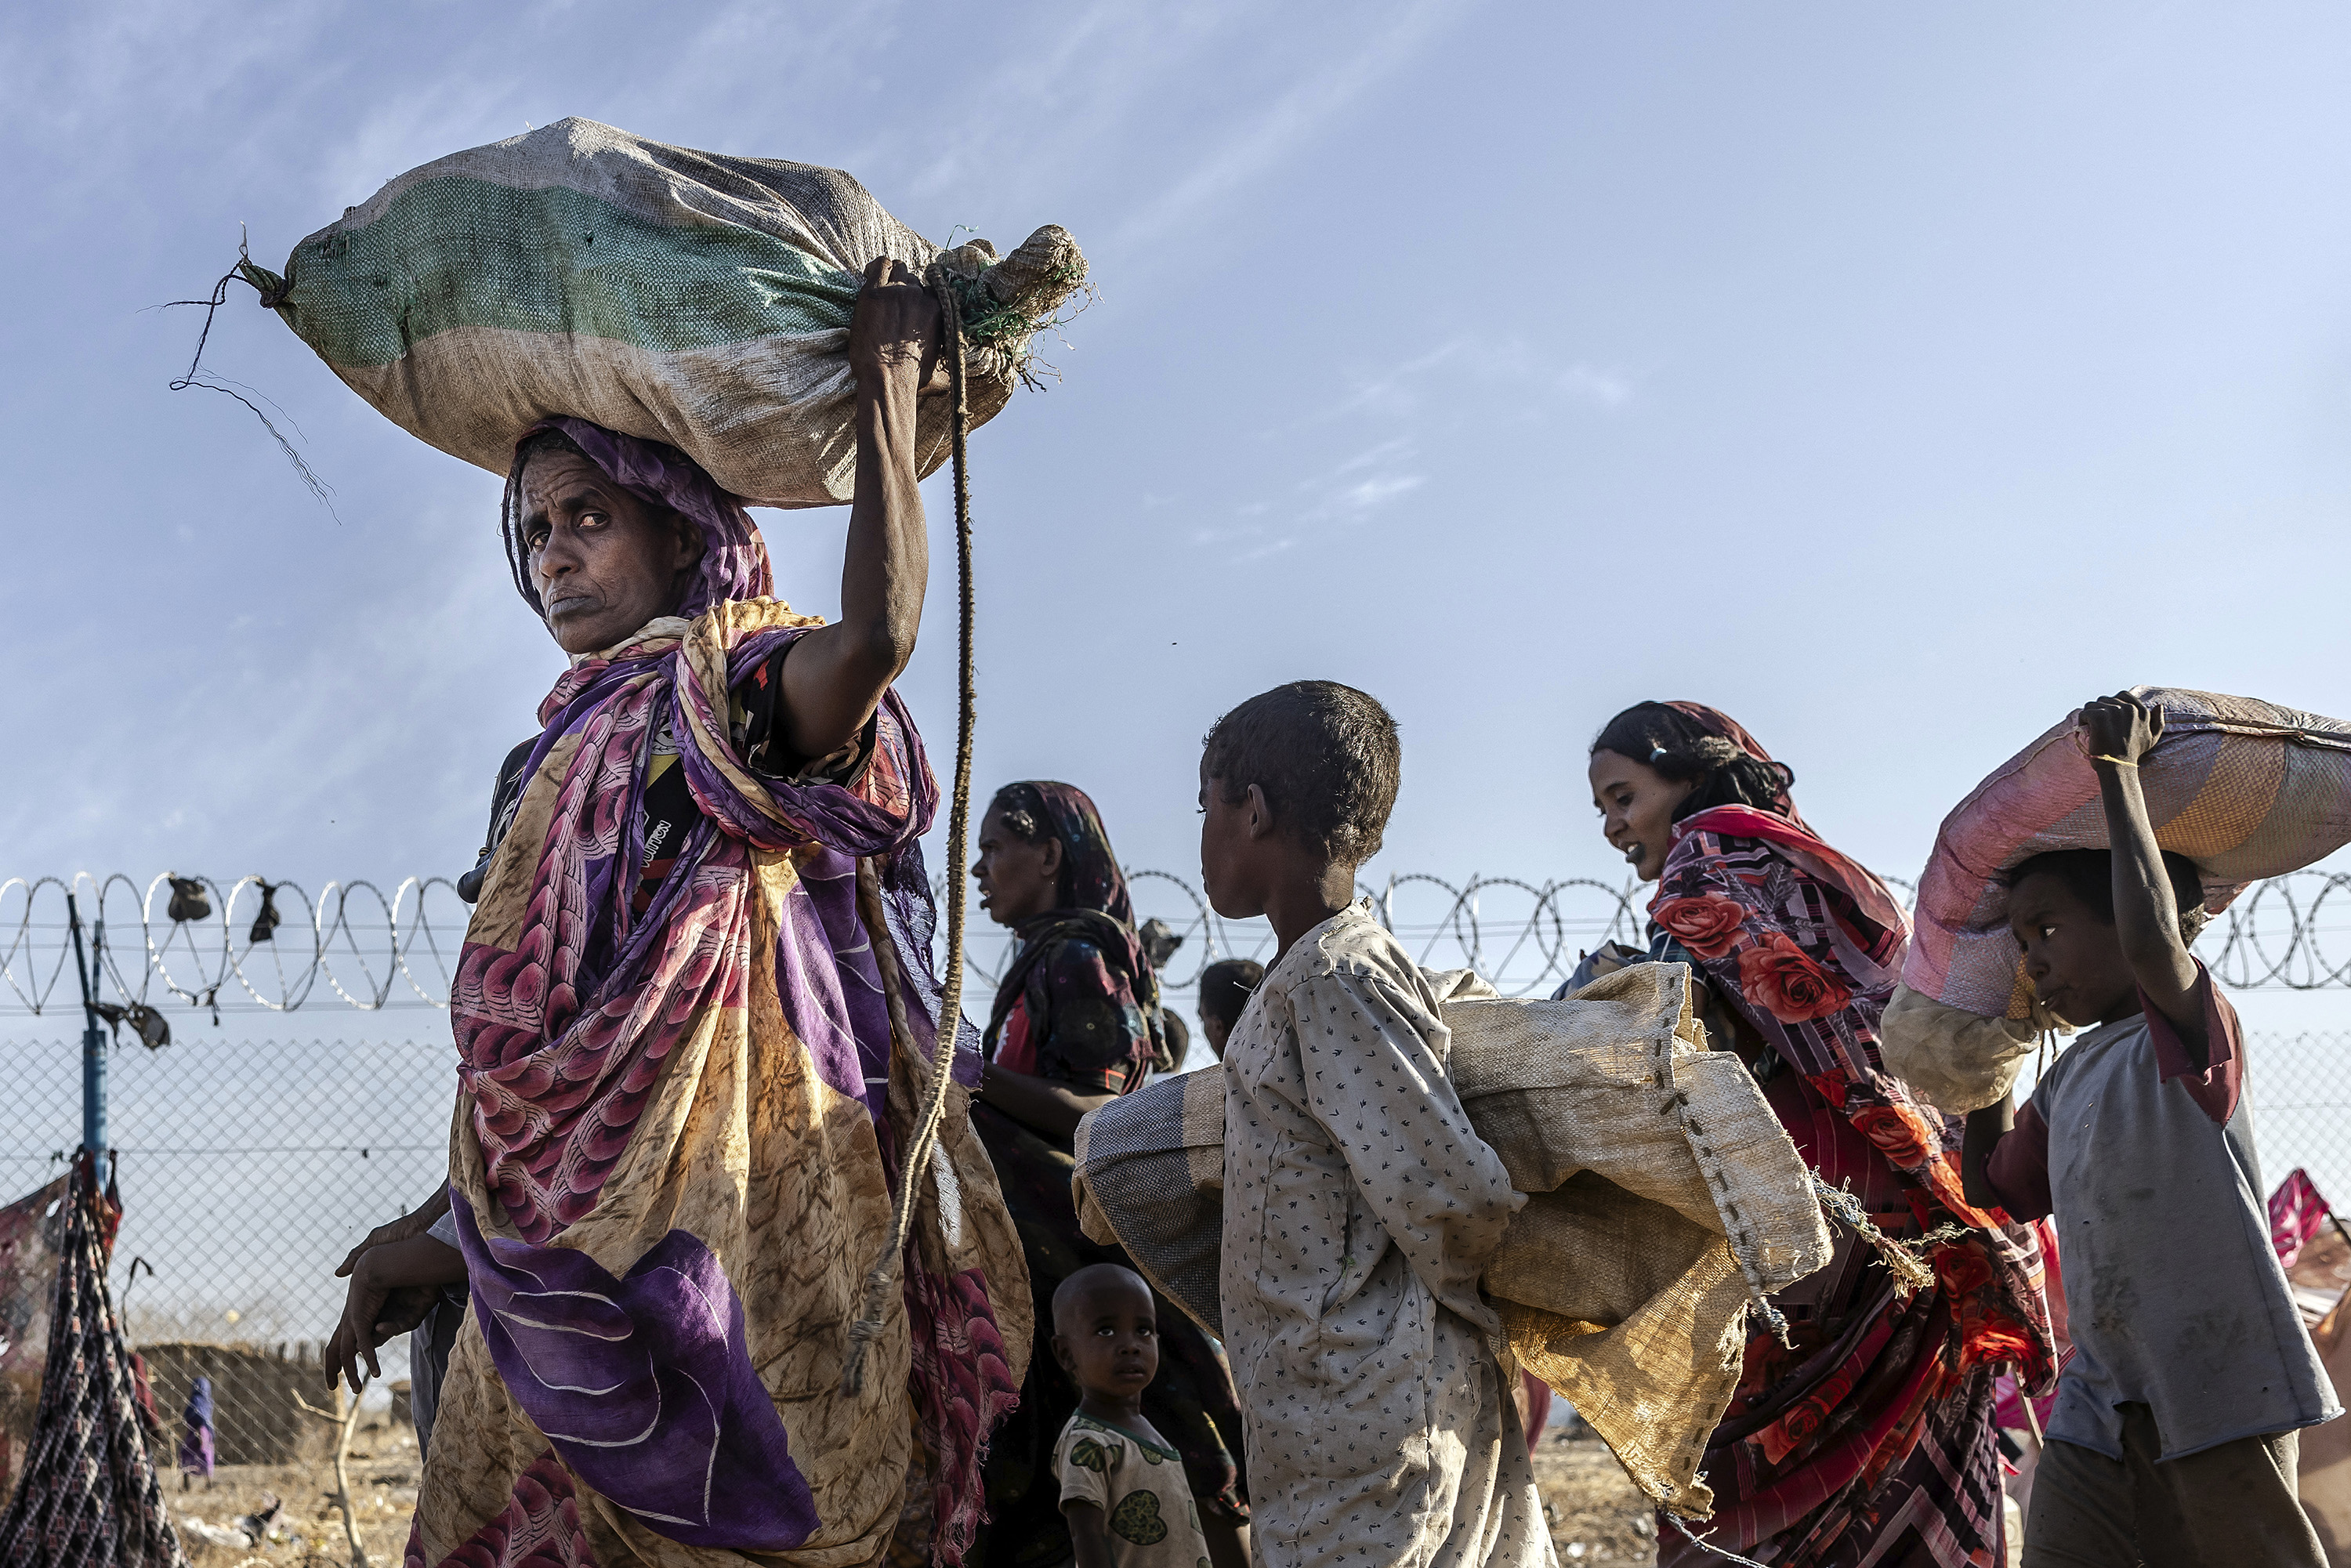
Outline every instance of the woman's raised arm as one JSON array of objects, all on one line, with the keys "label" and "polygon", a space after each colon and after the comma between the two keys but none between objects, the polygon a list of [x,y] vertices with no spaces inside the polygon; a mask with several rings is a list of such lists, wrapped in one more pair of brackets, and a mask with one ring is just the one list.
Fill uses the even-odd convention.
[{"label": "woman's raised arm", "polygon": [[824,758],[852,739],[873,714],[883,694],[910,661],[915,645],[929,565],[925,515],[918,486],[915,449],[917,397],[938,370],[941,314],[937,302],[911,268],[886,256],[868,266],[851,329],[850,360],[856,381],[856,476],[843,566],[841,620],[805,635],[783,666],[786,742],[800,758]]}]

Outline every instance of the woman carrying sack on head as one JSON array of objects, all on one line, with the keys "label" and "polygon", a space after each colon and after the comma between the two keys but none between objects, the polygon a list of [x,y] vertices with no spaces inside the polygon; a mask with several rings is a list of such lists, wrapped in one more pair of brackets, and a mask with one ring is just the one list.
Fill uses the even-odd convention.
[{"label": "woman carrying sack on head", "polygon": [[[1683,961],[1705,982],[1711,1043],[1741,1054],[1803,1159],[1833,1186],[1848,1186],[1880,1230],[1904,1243],[1947,1227],[1959,1234],[1925,1249],[1937,1281],[1905,1297],[1886,1264],[1842,1226],[1833,1262],[1772,1298],[1789,1322],[1789,1345],[1754,1325],[1737,1396],[1708,1447],[1703,1468],[1718,1500],[1709,1542],[1785,1567],[1959,1568],[1997,1563],[2004,1512],[1991,1385],[1996,1367],[2014,1363],[2030,1387],[2051,1376],[2053,1348],[2032,1233],[1965,1204],[1956,1158],[1959,1124],[1917,1102],[1881,1065],[1876,1030],[1910,937],[1907,916],[1876,877],[1817,838],[1788,795],[1794,777],[1729,717],[1699,704],[1650,702],[1616,715],[1593,742],[1589,777],[1605,835],[1643,881],[1656,882],[1646,953],[1613,946],[1587,962],[1562,994],[1625,962]],[[1700,1563],[1707,1554],[1678,1536],[1661,1537],[1660,1563]]]},{"label": "woman carrying sack on head", "polygon": [[[499,776],[450,1006],[460,1066],[445,1193],[369,1241],[427,1278],[458,1257],[470,1303],[447,1363],[405,1561],[413,1568],[549,1563],[709,1568],[871,1563],[911,1539],[935,1563],[958,1563],[982,1511],[980,1450],[1015,1396],[1031,1338],[1019,1243],[957,1089],[948,1088],[931,1166],[911,1193],[912,1231],[878,1291],[868,1276],[889,1255],[934,1051],[939,985],[928,968],[933,903],[917,847],[939,797],[910,714],[892,685],[914,651],[927,559],[912,443],[917,401],[937,361],[939,308],[899,266],[869,267],[849,341],[858,402],[856,473],[838,624],[827,626],[777,601],[767,550],[743,504],[678,449],[568,417],[539,422],[517,443],[502,520],[517,588],[571,661]],[[328,1359],[358,1387],[357,1358],[413,1322],[362,1266]]]},{"label": "woman carrying sack on head", "polygon": [[[1051,1452],[1080,1396],[1050,1352],[1052,1294],[1062,1281],[1090,1263],[1132,1264],[1122,1249],[1088,1241],[1080,1230],[1071,1193],[1073,1131],[1084,1113],[1142,1086],[1164,1040],[1157,978],[1136,931],[1127,887],[1093,802],[1072,785],[1026,780],[1001,789],[981,821],[974,873],[984,909],[1019,939],[999,985],[983,1043],[987,1060],[971,1121],[991,1156],[1025,1250],[1036,1309],[1037,1341],[1019,1407],[992,1442],[987,1458],[989,1568],[1065,1562],[1071,1550]],[[1238,1400],[1221,1349],[1187,1315],[1162,1298],[1157,1313],[1159,1372],[1142,1401],[1146,1417],[1180,1452],[1216,1568],[1244,1568],[1249,1517]]]}]

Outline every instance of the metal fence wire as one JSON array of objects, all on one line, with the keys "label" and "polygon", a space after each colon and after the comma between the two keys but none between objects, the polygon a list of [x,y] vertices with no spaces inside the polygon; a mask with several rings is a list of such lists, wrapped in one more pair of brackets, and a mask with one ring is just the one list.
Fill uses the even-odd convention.
[{"label": "metal fence wire", "polygon": [[[279,1463],[291,1458],[302,1423],[289,1416],[291,1374],[273,1370],[280,1361],[318,1380],[317,1350],[338,1320],[345,1287],[331,1270],[366,1231],[415,1206],[444,1180],[455,1052],[447,1038],[361,1043],[241,1042],[192,1030],[179,1043],[153,1052],[128,1041],[113,1051],[109,1094],[124,1217],[115,1249],[111,1282],[131,1338],[149,1362],[158,1409],[173,1427],[195,1374],[214,1375],[221,1463]],[[2261,1033],[2250,1040],[2248,1081],[2264,1177],[2273,1185],[2298,1165],[2331,1197],[2351,1198],[2351,1033]],[[80,1127],[78,1042],[58,1038],[0,1042],[0,1068],[12,1092],[0,1101],[0,1201],[32,1193],[62,1174]],[[406,1376],[406,1341],[395,1338],[381,1356],[387,1380]],[[303,1390],[314,1405],[327,1396],[315,1380]]]},{"label": "metal fence wire", "polygon": [[[200,1563],[296,1563],[320,1550],[345,1562],[327,1423],[300,1409],[328,1403],[318,1352],[339,1319],[345,1291],[332,1269],[369,1230],[415,1206],[444,1181],[456,1058],[442,1009],[463,917],[437,888],[413,882],[360,917],[346,889],[312,902],[277,883],[287,945],[253,936],[260,879],[216,888],[210,922],[172,922],[158,888],[144,889],[134,914],[126,883],[97,888],[110,922],[102,993],[168,1008],[175,1041],[151,1051],[127,1028],[109,1049],[108,1114],[124,1211],[111,1277],[131,1342],[145,1359],[166,1440],[158,1460],[168,1470],[193,1379],[212,1379],[220,1479],[214,1494],[165,1483]],[[1547,995],[1600,942],[1641,939],[1638,894],[1594,881],[1399,876],[1363,888],[1416,959],[1429,967],[1475,967],[1510,995]],[[0,1204],[35,1193],[64,1173],[82,1127],[78,998],[62,956],[64,883],[0,885],[0,1009],[52,1035],[0,1041]],[[2248,1084],[2265,1181],[2305,1166],[2323,1193],[2351,1201],[2351,1033],[2261,1033],[2250,1040]],[[2231,988],[2332,988],[2351,985],[2351,963],[2326,950],[2343,879],[2304,873],[2249,895],[2199,946]],[[404,1335],[380,1352],[385,1384],[371,1390],[353,1447],[351,1500],[371,1561],[397,1558],[414,1496],[418,1452],[402,1401],[386,1399],[408,1372]],[[1166,998],[1193,1023],[1191,1066],[1209,1060],[1193,1010],[1198,970],[1214,957],[1271,956],[1265,924],[1218,920],[1186,878],[1135,870],[1135,903],[1181,941],[1165,967]],[[377,1024],[408,1039],[357,1042],[251,1041],[213,1026],[216,1012],[287,1012],[307,1003],[340,1012],[411,1008]],[[37,1338],[29,1323],[1,1326],[0,1395],[0,1428],[29,1417],[38,1388],[8,1385]],[[1009,939],[982,924],[967,1003],[984,1011]],[[271,1494],[281,1511],[257,1518]]]},{"label": "metal fence wire", "polygon": [[[335,1491],[332,1426],[300,1406],[336,1411],[318,1355],[340,1317],[345,1287],[331,1270],[366,1231],[412,1207],[444,1183],[456,1053],[444,1027],[393,1042],[245,1042],[193,1028],[164,1050],[149,1051],[127,1033],[110,1061],[110,1123],[124,1216],[112,1257],[111,1287],[131,1347],[142,1356],[165,1438],[155,1453],[175,1522],[198,1563],[246,1562],[253,1552],[216,1552],[241,1538],[266,1562],[350,1561]],[[0,1203],[32,1194],[64,1173],[81,1130],[80,1043],[68,1036],[1,1041]],[[369,1391],[351,1470],[353,1505],[371,1562],[397,1561],[413,1495],[417,1454],[413,1428],[394,1426],[393,1384],[408,1375],[404,1335],[379,1353],[385,1383]],[[183,1411],[196,1376],[212,1380],[217,1479],[184,1490],[172,1469]],[[0,1411],[10,1453],[21,1454],[37,1394],[38,1332],[0,1350],[0,1378],[15,1385]]]},{"label": "metal fence wire", "polygon": [[[152,1004],[178,1020],[228,1012],[287,1014],[304,1009],[444,1010],[469,910],[445,877],[408,877],[387,892],[367,880],[325,883],[314,895],[294,882],[250,875],[228,881],[165,872],[141,883],[122,874],[0,880],[0,1013],[78,1016],[67,912],[69,894],[88,923],[100,1001]],[[1478,874],[1453,880],[1416,872],[1357,884],[1425,967],[1471,966],[1510,995],[1531,994],[1563,980],[1582,951],[1604,940],[1642,941],[1646,897],[1633,883]],[[2216,977],[2232,989],[2351,989],[2351,872],[2309,868],[2250,887],[2197,944]],[[1192,878],[1158,869],[1128,868],[1136,903],[1183,941],[1164,978],[1171,991],[1183,992],[1212,957],[1263,956],[1270,936],[1262,921],[1229,922],[1216,915]],[[976,921],[969,968],[976,995],[991,988],[1009,945],[1006,934]],[[1908,881],[1886,877],[1907,901],[1916,894]]]}]

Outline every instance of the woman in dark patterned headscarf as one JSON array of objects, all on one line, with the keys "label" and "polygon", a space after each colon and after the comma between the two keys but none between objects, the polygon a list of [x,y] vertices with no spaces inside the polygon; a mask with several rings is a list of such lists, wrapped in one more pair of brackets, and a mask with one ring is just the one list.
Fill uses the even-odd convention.
[{"label": "woman in dark patterned headscarf", "polygon": [[[1039,1312],[1036,1346],[1019,1407],[993,1439],[987,1458],[988,1564],[1051,1563],[1071,1553],[1050,1453],[1079,1397],[1050,1350],[1052,1293],[1065,1277],[1093,1262],[1132,1266],[1121,1249],[1092,1244],[1080,1233],[1071,1197],[1071,1133],[1085,1112],[1141,1086],[1165,1038],[1156,976],[1138,936],[1124,880],[1092,801],[1072,785],[1027,780],[1001,789],[982,821],[974,870],[984,909],[1020,941],[1000,983],[982,1047],[987,1064],[972,1113],[1022,1239]],[[1238,1400],[1221,1350],[1196,1323],[1163,1298],[1158,1303],[1160,1372],[1143,1399],[1147,1419],[1180,1450],[1217,1568],[1246,1563],[1247,1507]]]}]

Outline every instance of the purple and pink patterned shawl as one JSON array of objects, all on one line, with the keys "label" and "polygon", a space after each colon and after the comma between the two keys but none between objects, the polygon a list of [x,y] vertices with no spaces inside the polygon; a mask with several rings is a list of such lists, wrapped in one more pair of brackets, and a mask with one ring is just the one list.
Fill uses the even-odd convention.
[{"label": "purple and pink patterned shawl", "polygon": [[[934,909],[918,845],[938,792],[910,714],[894,691],[885,694],[850,781],[787,781],[752,773],[735,751],[725,694],[812,624],[764,597],[772,581],[763,542],[737,499],[673,450],[571,419],[549,420],[610,476],[692,521],[706,549],[684,607],[621,645],[575,661],[540,706],[542,732],[522,774],[541,804],[523,810],[500,847],[491,880],[508,890],[492,942],[469,935],[452,998],[463,1092],[488,1197],[513,1237],[491,1234],[488,1213],[457,1216],[475,1299],[475,1321],[509,1394],[554,1448],[532,1475],[550,1497],[576,1476],[674,1542],[730,1550],[787,1550],[820,1526],[776,1412],[745,1355],[745,1314],[794,1310],[770,1301],[744,1301],[696,1238],[678,1229],[620,1278],[557,1239],[596,1210],[666,1065],[708,1009],[773,1014],[747,996],[754,964],[755,854],[788,852],[797,872],[778,906],[773,999],[816,1078],[872,1115],[884,1179],[896,1186],[890,1093],[892,1024],[884,968],[857,906],[859,862],[876,871],[913,1053],[926,1059],[935,1038]],[[936,1272],[909,1248],[904,1286],[914,1419],[933,1479],[936,1560],[953,1563],[981,1517],[979,1462],[988,1431],[1011,1406],[998,1319],[1004,1291],[977,1270]],[[641,915],[632,911],[646,860],[640,810],[655,737],[666,728],[701,816]],[[727,1391],[692,1433],[657,1422],[683,1417],[658,1386]],[[615,1378],[648,1355],[644,1402]],[[518,519],[518,483],[510,482],[505,518],[510,543]],[[590,1440],[581,1433],[633,1433],[631,1447]],[[957,1080],[977,1073],[977,1055],[959,1053]]]},{"label": "purple and pink patterned shawl", "polygon": [[[774,581],[764,543],[744,506],[675,449],[569,417],[546,420],[523,435],[559,430],[610,476],[649,503],[678,512],[698,528],[705,552],[680,617],[658,620],[613,650],[577,659],[539,706],[542,732],[522,771],[530,779],[567,735],[580,738],[543,851],[548,859],[529,918],[537,937],[511,952],[469,952],[461,961],[455,1021],[465,1089],[473,1095],[492,1189],[522,1236],[543,1243],[592,1207],[661,1064],[705,1000],[739,1004],[740,955],[724,951],[740,905],[747,848],[776,851],[817,844],[847,859],[878,858],[909,976],[928,976],[935,910],[917,841],[932,824],[938,794],[917,730],[894,689],[884,695],[864,777],[855,785],[767,779],[726,764],[727,722],[687,668],[684,620],[726,602],[766,598]],[[820,967],[786,966],[797,981],[784,1009],[833,1086],[882,1108],[874,1076],[886,1077],[888,1021],[876,981],[867,1019],[847,1017],[855,996],[830,974],[834,948],[862,946],[850,882],[831,882],[831,902],[801,933],[829,961]],[[632,917],[629,901],[645,865],[640,811],[652,739],[665,719],[703,817],[643,916]],[[727,687],[805,632],[797,627],[752,631],[726,648]],[[510,476],[501,514],[520,591],[539,611],[519,549],[521,464]]]}]

